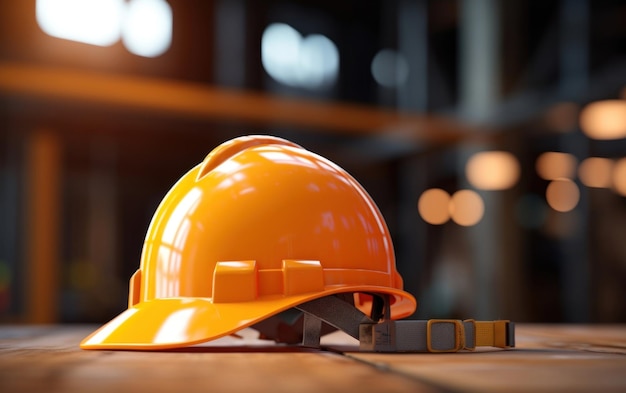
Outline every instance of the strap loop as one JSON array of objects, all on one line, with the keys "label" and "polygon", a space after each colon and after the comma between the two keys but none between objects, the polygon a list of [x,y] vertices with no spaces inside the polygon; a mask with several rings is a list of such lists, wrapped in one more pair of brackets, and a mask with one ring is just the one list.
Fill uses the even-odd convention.
[{"label": "strap loop", "polygon": [[464,348],[465,344],[465,340],[464,327],[460,321],[456,320],[434,319],[427,321],[427,333],[426,342],[428,352],[433,352],[437,353],[442,352],[456,352]]},{"label": "strap loop", "polygon": [[514,337],[514,324],[507,320],[490,321],[458,320],[440,320],[435,319],[426,321],[410,320],[392,321],[386,320],[376,324],[362,323],[359,330],[360,349],[364,351],[387,352],[456,352],[460,350],[473,350],[478,346],[488,346],[502,348],[511,348],[515,346]]}]

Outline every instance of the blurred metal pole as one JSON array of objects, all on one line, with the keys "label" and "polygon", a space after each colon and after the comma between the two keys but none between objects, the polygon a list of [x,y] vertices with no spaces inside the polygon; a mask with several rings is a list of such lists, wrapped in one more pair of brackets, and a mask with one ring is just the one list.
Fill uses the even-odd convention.
[{"label": "blurred metal pole", "polygon": [[582,99],[587,96],[589,73],[589,10],[588,0],[561,0],[560,5],[559,21],[560,33],[560,54],[559,63],[560,73],[559,88],[562,99]]},{"label": "blurred metal pole", "polygon": [[1,125],[5,135],[0,135],[0,189],[0,316],[12,318],[21,313],[23,295],[22,290],[23,276],[23,265],[20,260],[21,254],[19,246],[20,214],[23,208],[22,193],[20,189],[20,163],[22,159],[20,150],[22,139],[20,134],[3,122]]},{"label": "blurred metal pole", "polygon": [[[581,101],[588,95],[589,79],[589,0],[561,0],[560,5],[559,21],[560,33],[559,93],[562,99],[568,101]],[[561,265],[563,314],[567,322],[589,322],[591,305],[590,280],[590,261],[588,249],[588,238],[589,204],[587,188],[578,183],[580,194],[580,199],[578,207],[568,214],[579,214],[579,221],[573,234],[561,241],[561,248],[562,252]],[[589,156],[589,144],[587,139],[581,132],[575,133],[571,132],[562,136],[560,142],[562,150],[575,155],[579,161]]]},{"label": "blurred metal pole", "polygon": [[410,70],[405,84],[400,86],[397,91],[397,108],[417,112],[426,112],[428,104],[428,23],[427,0],[400,0],[398,4],[397,18],[398,22],[398,51],[405,56]]},{"label": "blurred metal pole", "polygon": [[[424,283],[423,274],[425,267],[428,234],[425,226],[419,216],[417,202],[420,194],[426,186],[425,182],[428,169],[420,165],[423,161],[418,158],[407,157],[398,164],[398,205],[397,209],[398,229],[396,247],[398,268],[405,281],[405,289],[416,296],[419,302],[420,294],[425,290],[420,286]],[[427,44],[428,34],[427,0],[399,0],[396,14],[398,41],[398,50],[406,59],[409,66],[409,74],[405,84],[398,86],[396,102],[398,109],[422,113],[427,110],[428,102],[428,48]]]},{"label": "blurred metal pole", "polygon": [[[487,123],[494,112],[499,99],[500,81],[499,53],[500,35],[497,0],[463,0],[460,4],[459,43],[460,56],[459,63],[460,80],[459,111],[462,118],[477,123]],[[475,290],[475,318],[492,318],[500,314],[497,306],[499,301],[496,292],[497,279],[500,266],[504,264],[501,240],[503,229],[497,213],[500,209],[502,202],[500,192],[481,192],[481,196],[484,200],[486,212],[479,225],[467,229],[473,245],[471,258],[473,262],[476,280],[474,284]],[[459,173],[464,174],[465,159],[478,147],[459,146]],[[480,149],[489,149],[491,146],[481,146]],[[460,186],[466,187],[467,183],[461,181]]]},{"label": "blurred metal pole", "polygon": [[460,57],[459,61],[460,83],[459,106],[462,117],[472,121],[486,122],[494,112],[499,99],[500,82],[499,55],[500,33],[497,0],[462,0],[460,6],[459,43]]},{"label": "blurred metal pole", "polygon": [[217,0],[215,3],[215,41],[214,65],[215,73],[214,80],[219,85],[231,87],[244,87],[245,83],[246,69],[246,9],[244,0]]}]

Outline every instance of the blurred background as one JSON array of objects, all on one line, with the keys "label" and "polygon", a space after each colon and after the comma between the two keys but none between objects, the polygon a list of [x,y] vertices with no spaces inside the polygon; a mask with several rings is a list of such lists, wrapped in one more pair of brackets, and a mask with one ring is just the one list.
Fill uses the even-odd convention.
[{"label": "blurred background", "polygon": [[138,267],[143,239],[155,208],[172,184],[217,145],[236,136],[259,133],[285,137],[336,162],[361,182],[379,206],[393,235],[398,268],[408,289],[420,302],[415,318],[504,318],[522,322],[626,322],[626,22],[626,2],[606,0],[266,0],[0,0],[0,321],[34,323],[105,322],[126,308],[128,279]]}]

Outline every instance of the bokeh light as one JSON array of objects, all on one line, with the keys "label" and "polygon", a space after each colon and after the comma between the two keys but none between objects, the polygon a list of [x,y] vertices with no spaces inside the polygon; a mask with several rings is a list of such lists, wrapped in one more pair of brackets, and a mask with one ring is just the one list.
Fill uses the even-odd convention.
[{"label": "bokeh light", "polygon": [[94,0],[90,1],[78,0],[36,0],[36,20],[41,29],[47,34],[54,37],[100,46],[110,46],[119,40],[121,33],[121,26],[125,9],[125,0]]},{"label": "bokeh light", "polygon": [[605,100],[591,103],[584,108],[580,117],[580,125],[582,130],[589,138],[602,140],[626,138],[626,100]]},{"label": "bokeh light", "polygon": [[556,152],[545,152],[538,157],[536,161],[536,171],[540,177],[546,180],[554,180],[560,178],[565,178],[572,179],[576,170],[577,160],[574,156],[568,153]]},{"label": "bokeh light", "polygon": [[518,160],[513,154],[503,151],[486,151],[474,154],[469,160],[466,166],[466,176],[471,185],[478,189],[489,190],[502,190],[512,187],[518,181],[520,174],[520,166]]},{"label": "bokeh light", "polygon": [[622,158],[616,162],[613,171],[612,177],[614,190],[619,194],[626,197],[626,158]]},{"label": "bokeh light", "polygon": [[430,224],[437,225],[443,224],[450,219],[449,204],[450,206],[450,195],[444,190],[437,188],[429,189],[423,192],[420,197],[418,203],[418,211],[423,220]]},{"label": "bokeh light", "polygon": [[145,57],[156,57],[167,51],[171,45],[172,40],[173,20],[172,10],[168,2],[164,0],[132,0],[128,2],[121,0],[36,0],[36,17],[38,25],[47,34],[54,37],[100,46],[109,46],[114,44],[121,38],[125,46],[131,53]]},{"label": "bokeh light", "polygon": [[409,67],[408,62],[402,54],[392,49],[383,49],[376,54],[371,63],[371,71],[374,78],[378,84],[387,87],[396,87],[405,83],[409,74]]},{"label": "bokeh light", "polygon": [[485,210],[484,203],[479,194],[472,190],[460,190],[454,193],[450,201],[450,213],[453,221],[462,226],[472,226],[478,223],[482,218]]},{"label": "bokeh light", "polygon": [[165,0],[132,0],[128,5],[126,16],[122,30],[122,38],[125,46],[130,52],[143,57],[155,57],[161,55],[169,49],[172,41],[173,18],[171,6]]},{"label": "bokeh light", "polygon": [[315,89],[331,86],[336,81],[339,71],[339,52],[335,44],[328,38],[319,34],[313,34],[303,38],[299,32],[288,24],[280,23],[273,23],[266,27],[261,40],[261,58],[264,69],[273,79],[288,86]]},{"label": "bokeh light", "polygon": [[564,178],[560,178],[551,181],[546,190],[546,199],[550,207],[555,210],[561,212],[567,212],[573,210],[578,204],[580,197],[580,192],[577,185],[572,180]]},{"label": "bokeh light", "polygon": [[613,160],[607,158],[593,157],[589,157],[581,162],[578,169],[578,176],[582,183],[588,187],[599,188],[607,188],[611,187],[612,181]]}]

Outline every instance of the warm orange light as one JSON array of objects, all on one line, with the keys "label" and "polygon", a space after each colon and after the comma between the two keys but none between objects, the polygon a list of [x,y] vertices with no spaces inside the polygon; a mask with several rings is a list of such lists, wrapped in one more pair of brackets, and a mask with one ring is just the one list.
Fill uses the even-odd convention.
[{"label": "warm orange light", "polygon": [[439,225],[448,221],[450,217],[449,208],[450,200],[450,196],[446,191],[436,188],[430,189],[423,192],[418,201],[418,210],[422,218],[428,223],[435,225]]},{"label": "warm orange light", "polygon": [[572,155],[568,153],[556,152],[545,152],[538,157],[536,161],[536,171],[541,178],[548,180],[553,180],[559,178],[573,178],[577,162],[576,158]]},{"label": "warm orange light", "polygon": [[478,223],[482,219],[484,212],[484,204],[482,198],[475,191],[469,190],[460,190],[453,195],[450,201],[450,212],[452,220],[458,224],[464,226],[472,226]]},{"label": "warm orange light", "polygon": [[572,180],[564,178],[552,180],[546,189],[546,198],[549,205],[555,210],[561,212],[567,212],[573,210],[579,202],[580,192],[577,185]]},{"label": "warm orange light", "polygon": [[518,161],[515,156],[508,152],[502,151],[486,151],[477,153],[470,158],[466,166],[466,175],[469,182],[475,187],[479,189],[490,190],[500,190],[512,187],[518,180],[520,173],[520,167]]},{"label": "warm orange light", "polygon": [[581,128],[586,135],[591,138],[604,140],[609,139],[618,139],[626,137],[626,100],[605,100],[592,103],[586,106],[581,114],[580,121]]},{"label": "warm orange light", "polygon": [[626,196],[626,158],[622,158],[616,162],[613,171],[613,187],[616,192],[623,196]]},{"label": "warm orange light", "polygon": [[612,177],[613,161],[606,158],[594,157],[590,157],[582,161],[578,169],[578,175],[582,183],[588,187],[603,188],[610,188],[612,181]]}]

